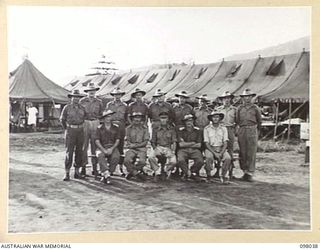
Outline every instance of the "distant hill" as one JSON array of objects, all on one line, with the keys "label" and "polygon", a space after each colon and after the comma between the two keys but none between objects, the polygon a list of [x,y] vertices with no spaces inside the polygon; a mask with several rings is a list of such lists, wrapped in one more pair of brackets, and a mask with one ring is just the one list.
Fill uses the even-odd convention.
[{"label": "distant hill", "polygon": [[295,40],[289,41],[288,42],[273,46],[262,49],[249,52],[245,53],[237,54],[227,57],[223,58],[228,61],[235,60],[240,60],[254,58],[258,57],[259,54],[263,57],[274,56],[297,53],[302,52],[302,51],[304,47],[306,51],[310,51],[310,37],[306,36],[308,37],[303,37]]}]

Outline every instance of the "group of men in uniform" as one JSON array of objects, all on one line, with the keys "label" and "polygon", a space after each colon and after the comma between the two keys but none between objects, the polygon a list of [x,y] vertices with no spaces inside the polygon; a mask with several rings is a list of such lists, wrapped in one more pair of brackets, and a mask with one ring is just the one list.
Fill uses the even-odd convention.
[{"label": "group of men in uniform", "polygon": [[[240,180],[251,181],[255,170],[255,157],[257,149],[258,132],[261,125],[261,115],[258,107],[252,103],[252,98],[256,95],[248,89],[244,90],[242,96],[242,104],[236,108],[232,105],[233,95],[228,91],[219,96],[223,104],[213,110],[208,105],[209,101],[206,95],[197,96],[199,104],[195,109],[187,102],[189,97],[186,91],[175,94],[180,102],[173,104],[168,103],[165,99],[166,94],[159,89],[154,93],[152,102],[148,105],[144,102],[143,98],[146,92],[138,88],[130,95],[134,101],[128,105],[120,99],[126,94],[120,88],[116,88],[109,94],[114,98],[105,107],[100,99],[95,96],[98,89],[92,83],[84,90],[88,96],[83,96],[77,89],[68,95],[72,101],[64,107],[60,119],[65,130],[66,149],[64,182],[70,180],[70,171],[75,153],[74,168],[74,178],[79,179],[85,178],[88,158],[91,158],[92,168],[92,174],[106,184],[110,184],[110,179],[118,165],[122,175],[129,179],[135,179],[146,180],[146,175],[143,170],[148,161],[154,173],[154,181],[176,177],[186,180],[190,178],[200,182],[200,171],[204,165],[207,181],[219,177],[222,183],[228,183],[232,176],[233,156],[233,146],[237,134],[240,150],[239,157],[240,167],[244,173]],[[152,150],[147,150],[149,142]],[[214,165],[217,169],[213,176]],[[87,155],[90,143],[90,155]],[[189,167],[189,160],[194,163]],[[126,168],[126,175],[123,166]]]}]

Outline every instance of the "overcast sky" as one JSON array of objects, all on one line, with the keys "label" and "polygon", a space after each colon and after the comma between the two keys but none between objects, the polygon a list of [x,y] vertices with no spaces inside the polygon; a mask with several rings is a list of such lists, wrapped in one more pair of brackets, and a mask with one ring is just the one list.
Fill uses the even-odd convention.
[{"label": "overcast sky", "polygon": [[72,77],[87,74],[96,61],[100,59],[101,54],[105,54],[112,60],[116,62],[116,66],[121,69],[127,69],[150,65],[177,62],[187,62],[204,63],[215,62],[230,55],[247,52],[275,45],[305,36],[310,36],[310,8],[122,8],[48,7],[8,7],[8,27],[9,71],[14,70],[22,61],[24,56],[28,54],[29,59],[50,79],[61,85],[66,84]]}]

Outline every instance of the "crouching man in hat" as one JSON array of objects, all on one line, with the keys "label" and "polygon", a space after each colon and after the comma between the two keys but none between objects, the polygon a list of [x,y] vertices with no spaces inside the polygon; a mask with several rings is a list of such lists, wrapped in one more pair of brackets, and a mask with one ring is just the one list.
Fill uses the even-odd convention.
[{"label": "crouching man in hat", "polygon": [[205,171],[206,169],[207,179],[210,180],[211,178],[211,172],[213,169],[213,165],[214,159],[222,163],[222,169],[220,179],[222,183],[229,183],[229,176],[226,176],[230,170],[231,164],[231,157],[227,151],[228,141],[228,132],[226,127],[220,124],[221,120],[224,118],[224,114],[218,111],[214,111],[207,117],[212,123],[204,128],[204,142],[206,146],[205,154],[206,158]]},{"label": "crouching man in hat", "polygon": [[129,116],[133,123],[126,128],[126,135],[125,139],[127,144],[126,145],[129,150],[125,154],[124,164],[127,169],[128,173],[126,177],[128,180],[135,176],[142,180],[145,180],[145,176],[142,172],[143,168],[146,164],[147,150],[146,146],[150,138],[147,126],[143,124],[144,114],[139,112],[135,112]]},{"label": "crouching man in hat", "polygon": [[169,118],[169,114],[166,112],[161,112],[159,115],[160,123],[159,127],[153,128],[152,132],[152,136],[151,143],[153,150],[149,157],[149,162],[151,167],[155,173],[155,181],[157,181],[161,173],[161,169],[158,164],[158,157],[165,157],[169,163],[164,170],[168,179],[170,176],[171,172],[176,164],[176,158],[175,154],[177,138],[176,133],[174,127],[170,126],[168,122]]},{"label": "crouching man in hat", "polygon": [[200,178],[197,174],[200,170],[204,163],[203,154],[202,156],[201,150],[202,134],[199,128],[194,126],[194,117],[192,114],[184,115],[183,121],[185,124],[185,126],[179,128],[178,131],[177,140],[179,144],[179,147],[177,155],[178,159],[178,166],[182,169],[183,173],[182,181],[188,178],[189,173],[188,160],[191,159],[195,162],[194,163],[190,170],[191,170],[191,178],[198,182]]},{"label": "crouching man in hat", "polygon": [[120,128],[116,125],[112,124],[112,115],[116,112],[110,110],[104,111],[100,119],[104,122],[98,126],[95,137],[95,142],[98,148],[97,152],[98,162],[100,167],[101,175],[102,176],[101,181],[107,184],[110,184],[110,176],[115,170],[118,164],[120,159],[120,155],[118,147],[120,140]]},{"label": "crouching man in hat", "polygon": [[237,112],[236,118],[236,122],[239,127],[238,134],[238,139],[240,151],[239,155],[240,159],[240,167],[244,174],[241,179],[241,180],[250,182],[253,181],[252,177],[255,171],[256,154],[258,143],[258,132],[261,127],[261,121],[262,121],[260,109],[254,104],[252,102],[253,97],[257,95],[249,89],[245,89],[243,93],[240,95],[242,98],[243,104],[238,107]]},{"label": "crouching man in hat", "polygon": [[75,150],[75,162],[74,166],[75,168],[74,179],[81,179],[84,177],[80,175],[79,168],[82,167],[82,149],[84,141],[84,132],[83,127],[85,116],[85,109],[79,104],[79,100],[83,97],[78,90],[74,90],[71,94],[68,94],[68,97],[71,98],[71,103],[66,105],[63,109],[61,115],[60,120],[65,131],[65,143],[66,147],[65,166],[65,172],[64,181],[70,181],[70,170],[72,165],[73,159],[73,154]]}]

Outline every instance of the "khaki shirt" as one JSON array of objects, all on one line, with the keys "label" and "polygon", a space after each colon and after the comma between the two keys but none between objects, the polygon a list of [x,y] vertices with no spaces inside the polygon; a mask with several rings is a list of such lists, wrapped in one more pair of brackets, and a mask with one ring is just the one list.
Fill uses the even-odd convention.
[{"label": "khaki shirt", "polygon": [[163,102],[161,106],[159,103],[151,103],[149,106],[149,115],[148,115],[151,120],[159,120],[159,114],[162,112],[167,112],[169,117],[169,121],[171,121],[171,123],[174,119],[174,114],[172,106],[167,102]]},{"label": "khaki shirt", "polygon": [[259,128],[261,124],[261,113],[259,108],[254,104],[250,103],[251,104],[243,104],[238,107],[237,112],[236,118],[236,122],[240,127],[245,126],[252,126],[257,125]]},{"label": "khaki shirt", "polygon": [[85,110],[81,105],[77,104],[67,104],[63,109],[60,118],[61,121],[65,122],[70,125],[80,125],[84,123],[85,115]]},{"label": "khaki shirt", "polygon": [[107,148],[112,146],[115,144],[116,140],[120,140],[120,136],[119,129],[117,126],[113,125],[111,125],[110,129],[107,129],[104,124],[102,124],[98,126],[98,127],[95,134],[95,140],[99,140],[101,144],[104,148]]},{"label": "khaki shirt", "polygon": [[182,141],[186,142],[190,142],[201,143],[202,141],[202,135],[201,130],[197,127],[192,127],[194,128],[190,131],[187,130],[186,127],[180,127],[177,134],[177,138],[178,142],[182,142]]},{"label": "khaki shirt", "polygon": [[182,125],[185,123],[181,120],[183,119],[185,115],[189,114],[193,114],[194,116],[194,112],[192,106],[186,103],[182,105],[180,104],[179,104],[173,107],[174,114],[175,118],[174,121],[175,125]]},{"label": "khaki shirt", "polygon": [[228,132],[226,127],[221,125],[220,123],[218,127],[215,127],[211,124],[204,128],[204,142],[209,143],[210,146],[216,147],[223,146],[224,143],[228,141]]},{"label": "khaki shirt", "polygon": [[[149,141],[150,137],[149,132],[147,126],[143,125],[139,125],[137,126],[133,125],[129,125],[126,129],[126,135],[125,140],[129,143],[140,143],[144,142]],[[146,150],[147,150],[145,146],[144,148]]]},{"label": "khaki shirt", "polygon": [[219,112],[220,112],[224,114],[224,119],[220,122],[225,126],[235,126],[236,122],[236,117],[237,109],[236,107],[231,105],[228,107],[227,107],[223,105],[216,108]]},{"label": "khaki shirt", "polygon": [[117,121],[121,121],[121,122],[125,123],[127,115],[127,104],[121,101],[112,101],[108,103],[106,107],[106,110],[110,110],[115,112],[117,113],[113,114],[113,120]]},{"label": "khaki shirt", "polygon": [[210,124],[210,121],[208,120],[208,116],[212,111],[212,109],[207,106],[203,107],[198,107],[194,109],[195,117],[196,117],[195,124],[195,125],[201,129],[205,129],[203,128]]},{"label": "khaki shirt", "polygon": [[146,104],[143,102],[133,102],[129,104],[128,109],[128,113],[129,115],[133,113],[134,112],[140,112],[144,115],[147,116],[148,114],[148,108],[147,104]]},{"label": "khaki shirt", "polygon": [[152,137],[151,142],[153,145],[158,146],[168,147],[170,148],[173,143],[177,142],[177,137],[176,132],[174,128],[168,125],[165,127],[161,126],[158,128],[153,129],[152,133]]},{"label": "khaki shirt", "polygon": [[93,120],[98,119],[101,117],[103,110],[103,104],[101,100],[95,97],[96,98],[91,99],[88,97],[85,97],[81,98],[79,103],[84,107],[85,111],[85,120]]}]

